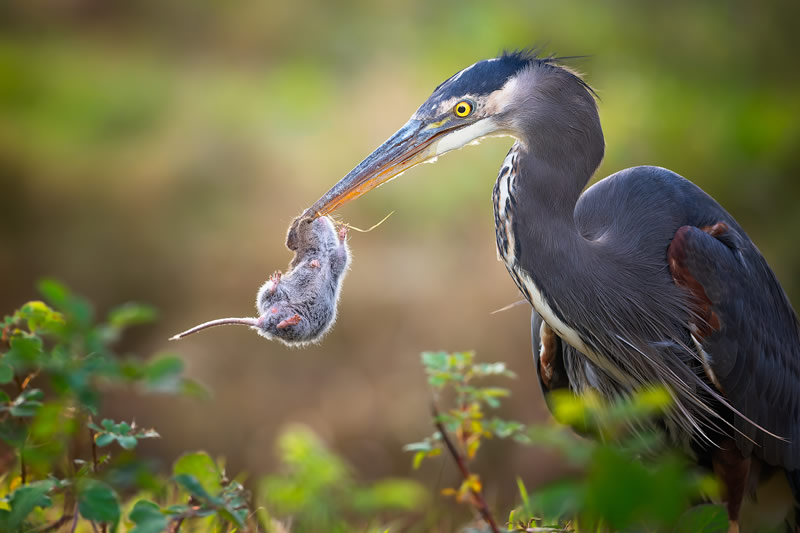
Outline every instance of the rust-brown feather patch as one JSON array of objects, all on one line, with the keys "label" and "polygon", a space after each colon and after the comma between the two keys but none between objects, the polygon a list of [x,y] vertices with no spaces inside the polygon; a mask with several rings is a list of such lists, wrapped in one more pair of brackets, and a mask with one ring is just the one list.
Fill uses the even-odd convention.
[{"label": "rust-brown feather patch", "polygon": [[[711,333],[720,329],[720,321],[718,315],[714,312],[712,303],[708,297],[705,290],[698,280],[693,276],[686,265],[686,238],[692,226],[684,226],[678,229],[668,249],[668,258],[670,271],[674,281],[677,285],[686,289],[689,294],[694,310],[696,319],[691,322],[692,331],[701,343]],[[716,238],[725,233],[729,227],[725,224],[721,222],[701,229]]]}]

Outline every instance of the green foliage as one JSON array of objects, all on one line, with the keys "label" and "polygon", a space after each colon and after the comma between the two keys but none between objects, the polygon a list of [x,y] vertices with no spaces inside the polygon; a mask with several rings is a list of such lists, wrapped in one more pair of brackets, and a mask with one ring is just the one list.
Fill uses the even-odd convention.
[{"label": "green foliage", "polygon": [[[154,429],[142,429],[132,422],[104,419],[95,424],[106,390],[133,385],[143,392],[193,393],[199,387],[182,376],[183,362],[173,355],[160,355],[146,361],[116,355],[111,347],[127,327],[155,318],[152,308],[128,304],[110,312],[105,322],[95,323],[93,307],[58,283],[45,280],[39,287],[49,304],[31,301],[3,320],[0,359],[0,439],[14,450],[14,464],[0,482],[0,531],[17,532],[59,528],[74,522],[79,533],[90,530],[143,532],[178,531],[184,524],[195,531],[308,532],[387,531],[393,526],[408,528],[413,523],[428,531],[437,527],[424,510],[428,492],[413,480],[387,479],[361,484],[347,463],[333,452],[307,427],[289,427],[276,441],[282,472],[256,481],[255,512],[241,479],[228,479],[223,463],[204,452],[185,453],[175,461],[170,477],[157,475],[133,454],[141,440],[159,437]],[[714,479],[695,473],[652,427],[652,421],[671,407],[670,395],[664,389],[647,389],[609,404],[596,395],[551,394],[549,402],[559,425],[526,426],[485,413],[499,407],[509,390],[484,381],[515,377],[503,363],[479,363],[472,352],[426,352],[421,356],[434,396],[434,422],[437,432],[405,448],[414,454],[413,465],[446,452],[454,459],[462,475],[461,485],[441,491],[473,506],[486,521],[495,522],[483,496],[483,480],[470,469],[485,439],[498,438],[548,447],[563,455],[583,475],[564,478],[529,493],[522,479],[516,480],[522,504],[508,515],[510,531],[546,527],[569,531],[677,530],[710,533],[727,530],[724,508],[711,505],[690,507],[691,503],[718,493]],[[593,439],[578,438],[567,425]]]},{"label": "green foliage", "polygon": [[[134,450],[140,440],[159,437],[155,430],[138,428],[135,423],[103,419],[99,425],[91,419],[99,412],[104,392],[115,387],[137,386],[140,390],[173,393],[195,391],[200,387],[182,376],[183,364],[176,356],[160,355],[148,361],[115,355],[111,346],[129,326],[145,323],[157,316],[152,308],[128,303],[111,311],[105,322],[95,324],[92,306],[55,281],[45,280],[38,287],[49,304],[38,301],[28,303],[2,321],[0,364],[0,438],[15,451],[15,462],[0,486],[0,531],[25,531],[87,521],[104,531],[130,523],[137,532],[162,531],[167,524],[196,518],[211,519],[243,528],[247,515],[247,495],[240,483],[226,480],[223,470],[205,453],[187,454],[177,461],[172,479],[159,478],[148,473],[148,467],[129,454],[99,453],[115,443],[123,450]],[[123,490],[132,488],[149,492],[161,503],[144,500],[136,501],[126,521],[122,513],[129,506],[119,498]],[[88,456],[75,455],[82,449]]]},{"label": "green foliage", "polygon": [[[496,408],[500,406],[500,399],[511,395],[508,389],[497,387],[478,387],[474,385],[474,379],[492,376],[515,378],[515,374],[506,368],[505,363],[474,363],[475,352],[425,352],[420,356],[430,384],[437,398],[445,392],[453,392],[455,396],[454,407],[436,414],[436,421],[441,423],[444,429],[457,435],[458,443],[468,460],[473,459],[479,448],[483,439],[495,436],[501,438],[513,437],[524,440],[524,426],[518,422],[508,421],[496,417],[486,420],[483,407]],[[405,451],[415,452],[413,463],[416,469],[424,458],[437,456],[441,453],[443,443],[441,431],[437,431],[422,441],[409,444],[404,447]]]},{"label": "green foliage", "polygon": [[0,531],[11,533],[76,526],[78,532],[123,530],[135,533],[177,532],[184,524],[193,531],[287,531],[277,517],[293,523],[292,531],[318,531],[387,530],[380,524],[401,512],[418,512],[428,495],[417,482],[399,479],[384,479],[371,484],[358,483],[346,463],[328,449],[308,428],[290,428],[278,438],[278,450],[285,472],[257,482],[261,507],[253,513],[250,494],[240,480],[228,478],[222,463],[203,452],[186,453],[175,461],[170,477],[157,475],[133,454],[140,440],[160,437],[154,429],[144,429],[131,422],[102,419],[99,424],[92,419],[101,411],[103,394],[116,387],[133,385],[144,392],[197,394],[200,386],[182,376],[183,362],[175,356],[162,354],[145,361],[115,354],[111,345],[120,338],[126,328],[155,319],[154,309],[128,303],[109,312],[106,322],[95,324],[93,307],[60,284],[50,280],[40,283],[40,290],[50,304],[31,301],[3,320],[0,359],[0,438],[15,450],[15,462],[10,472],[0,479]]},{"label": "green foliage", "polygon": [[129,515],[129,519],[136,525],[130,531],[133,533],[158,533],[164,530],[168,524],[168,516],[163,513],[157,504],[144,500],[139,500],[134,506]]},{"label": "green foliage", "polygon": [[729,525],[727,513],[724,507],[717,505],[698,505],[687,511],[681,516],[674,529],[678,532],[693,533],[718,533],[727,532]]},{"label": "green foliage", "polygon": [[[537,517],[535,523],[560,527],[566,526],[579,531],[593,531],[606,528],[616,531],[645,528],[649,530],[670,531],[680,524],[704,524],[702,531],[727,531],[727,520],[724,508],[717,506],[690,507],[691,503],[719,495],[714,478],[693,471],[685,459],[668,446],[661,433],[652,426],[653,419],[671,407],[671,397],[662,387],[643,390],[610,403],[603,401],[595,394],[576,396],[568,392],[551,393],[550,401],[556,419],[593,438],[577,438],[566,426],[539,426],[531,428],[528,433],[531,442],[548,447],[561,454],[584,474],[577,478],[559,480],[524,497],[522,507],[515,511],[515,516]],[[723,522],[718,519],[719,512],[724,518]]]},{"label": "green foliage", "polygon": [[94,431],[94,439],[97,446],[102,447],[106,446],[116,441],[123,448],[129,450],[135,448],[139,440],[143,439],[160,437],[154,429],[141,429],[137,431],[135,421],[130,424],[126,422],[114,423],[112,420],[104,419],[100,427],[91,422],[87,426]]},{"label": "green foliage", "polygon": [[120,516],[120,505],[117,496],[111,487],[105,483],[97,480],[84,478],[78,483],[77,488],[78,510],[83,518],[92,521],[116,524],[119,520]]},{"label": "green foliage", "polygon": [[5,497],[3,501],[8,505],[9,509],[0,509],[0,523],[3,527],[2,531],[15,531],[20,529],[26,517],[37,507],[46,508],[52,506],[52,499],[48,496],[48,492],[53,488],[54,484],[52,481],[38,481],[21,487]]},{"label": "green foliage", "polygon": [[[677,527],[681,531],[723,532],[728,529],[724,507],[709,505],[690,507],[692,502],[719,495],[715,480],[692,470],[684,459],[667,445],[662,435],[652,424],[672,406],[671,395],[663,388],[644,389],[610,403],[591,393],[579,397],[565,390],[551,394],[548,402],[558,423],[525,428],[522,423],[494,418],[487,421],[484,410],[499,407],[499,399],[508,396],[507,389],[475,386],[474,379],[488,376],[514,377],[502,363],[475,363],[473,352],[447,353],[423,353],[422,361],[437,400],[447,389],[453,392],[453,407],[442,412],[434,408],[434,422],[439,430],[423,441],[407,445],[405,450],[414,452],[414,467],[426,458],[439,455],[445,450],[452,456],[462,474],[463,481],[459,488],[445,488],[443,492],[471,505],[485,518],[491,514],[482,497],[483,486],[478,475],[469,470],[484,437],[512,437],[517,442],[547,447],[560,454],[583,474],[559,479],[529,494],[522,479],[516,479],[522,505],[511,512],[508,519],[509,530],[523,531],[539,528],[558,531],[617,531],[640,530],[670,531]],[[591,438],[578,438],[573,429]]]},{"label": "green foliage", "polygon": [[370,529],[382,530],[372,523],[401,512],[419,511],[427,497],[426,490],[414,481],[400,479],[385,479],[370,485],[359,484],[343,460],[334,454],[307,428],[293,425],[278,437],[278,454],[284,470],[284,474],[267,476],[259,485],[259,500],[272,514],[283,518],[294,517],[292,531],[298,532],[363,530],[363,523],[371,524]]}]

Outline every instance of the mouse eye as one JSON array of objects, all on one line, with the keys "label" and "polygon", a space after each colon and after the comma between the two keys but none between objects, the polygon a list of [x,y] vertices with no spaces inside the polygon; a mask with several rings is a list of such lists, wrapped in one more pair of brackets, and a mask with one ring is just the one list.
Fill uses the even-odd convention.
[{"label": "mouse eye", "polygon": [[473,110],[473,105],[469,100],[464,100],[457,103],[454,107],[453,111],[455,115],[461,118],[467,117]]}]

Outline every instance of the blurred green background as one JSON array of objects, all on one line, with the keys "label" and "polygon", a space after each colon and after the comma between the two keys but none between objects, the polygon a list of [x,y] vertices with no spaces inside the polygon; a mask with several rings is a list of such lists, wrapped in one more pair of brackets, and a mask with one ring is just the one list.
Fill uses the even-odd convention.
[{"label": "blurred green background", "polygon": [[[299,351],[268,342],[241,328],[215,329],[174,344],[167,337],[206,319],[252,314],[256,290],[273,270],[285,267],[291,256],[282,243],[289,222],[406,120],[439,82],[471,63],[507,49],[542,44],[560,56],[590,55],[571,62],[598,91],[608,150],[599,177],[632,165],[654,164],[671,168],[707,189],[739,220],[767,257],[792,298],[800,303],[800,249],[794,242],[800,223],[800,100],[796,37],[800,4],[794,2],[480,1],[217,2],[208,0],[109,2],[102,0],[0,2],[0,301],[4,314],[34,296],[34,280],[46,275],[57,277],[105,309],[123,300],[145,301],[161,308],[161,322],[127,337],[125,347],[133,351],[175,350],[184,355],[191,375],[206,384],[215,396],[209,401],[117,396],[108,415],[158,428],[164,438],[145,449],[166,463],[183,449],[203,448],[227,456],[230,470],[270,471],[275,462],[274,439],[288,422],[307,423],[351,463],[363,480],[410,473],[410,457],[400,452],[402,444],[429,433],[429,394],[418,356],[425,349],[476,349],[481,360],[503,360],[520,375],[503,415],[529,423],[547,417],[531,362],[528,309],[524,306],[490,315],[520,297],[495,253],[491,189],[510,140],[494,139],[414,170],[340,211],[344,221],[366,228],[394,209],[395,215],[370,234],[351,233],[352,269],[344,285],[338,324],[321,345]],[[515,473],[532,486],[553,474],[559,463],[525,448],[493,442],[480,470],[492,501],[513,498]],[[435,487],[456,476],[449,468],[415,473]]]}]

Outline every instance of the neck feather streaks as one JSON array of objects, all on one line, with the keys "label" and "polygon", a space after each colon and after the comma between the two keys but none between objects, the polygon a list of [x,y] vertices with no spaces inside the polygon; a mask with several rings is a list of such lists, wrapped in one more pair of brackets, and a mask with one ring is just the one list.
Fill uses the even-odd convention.
[{"label": "neck feather streaks", "polygon": [[[675,407],[668,416],[668,427],[676,426],[682,430],[673,433],[697,439],[708,439],[704,429],[728,425],[709,405],[709,401],[722,399],[698,374],[697,354],[687,346],[689,314],[683,294],[674,285],[660,253],[646,242],[631,243],[626,236],[603,231],[601,237],[592,239],[581,234],[573,218],[576,202],[589,177],[564,174],[555,165],[536,154],[536,144],[515,143],[502,168],[495,187],[495,212],[499,253],[519,288],[548,325],[581,354],[574,360],[565,361],[572,386],[578,391],[591,387],[609,397],[628,393],[643,386],[664,383],[673,395]],[[581,163],[568,168],[581,168]]]}]

